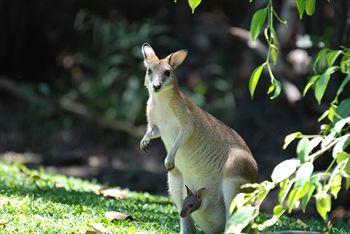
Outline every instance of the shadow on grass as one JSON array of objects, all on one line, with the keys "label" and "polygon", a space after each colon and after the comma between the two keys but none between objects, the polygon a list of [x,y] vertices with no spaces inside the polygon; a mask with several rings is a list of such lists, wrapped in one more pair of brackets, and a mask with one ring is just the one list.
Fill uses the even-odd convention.
[{"label": "shadow on grass", "polygon": [[132,225],[147,225],[153,227],[157,227],[161,230],[165,231],[169,233],[178,231],[178,216],[171,202],[163,198],[158,199],[157,197],[139,194],[128,196],[121,200],[117,200],[104,197],[93,192],[72,190],[64,188],[59,188],[51,187],[48,185],[36,186],[35,182],[22,185],[18,184],[9,186],[5,183],[0,183],[0,193],[4,196],[12,197],[14,196],[22,198],[26,197],[29,195],[33,196],[33,202],[50,202],[64,204],[74,207],[77,205],[86,206],[91,208],[97,211],[101,211],[103,217],[104,212],[112,210],[128,214],[134,217],[137,221]]}]

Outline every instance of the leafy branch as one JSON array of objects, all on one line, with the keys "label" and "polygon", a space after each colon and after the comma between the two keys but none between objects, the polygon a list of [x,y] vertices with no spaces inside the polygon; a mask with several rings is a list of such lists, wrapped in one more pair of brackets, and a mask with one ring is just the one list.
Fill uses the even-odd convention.
[{"label": "leafy branch", "polygon": [[[239,233],[248,228],[262,230],[275,224],[285,212],[291,213],[296,208],[301,207],[304,212],[310,200],[314,198],[316,202],[316,210],[325,221],[331,209],[332,198],[336,199],[343,183],[345,189],[350,189],[350,100],[349,93],[345,94],[344,90],[350,81],[350,49],[345,47],[335,50],[326,47],[320,50],[314,61],[312,68],[313,74],[305,86],[303,93],[304,97],[312,87],[315,98],[320,105],[325,94],[330,81],[336,76],[342,80],[337,89],[336,95],[329,104],[329,108],[319,117],[318,121],[322,122],[319,134],[305,135],[300,132],[296,132],[286,136],[283,147],[285,149],[294,141],[298,139],[295,158],[286,160],[278,164],[274,169],[271,175],[271,181],[264,181],[260,183],[246,184],[241,188],[250,188],[251,192],[238,193],[232,202],[230,210],[232,215],[227,226],[226,233]],[[263,71],[266,71],[270,78],[270,85],[266,93],[272,94],[271,99],[278,97],[281,91],[281,83],[274,75],[273,68],[276,64],[279,47],[279,43],[274,24],[276,22],[286,25],[286,21],[280,18],[274,7],[273,0],[268,0],[266,6],[256,11],[253,15],[250,26],[251,40],[256,41],[262,31],[268,47],[266,59],[263,63],[253,70],[249,82],[249,90],[252,98]],[[278,189],[278,203],[274,206],[272,218],[258,224],[257,217],[260,211],[260,207],[270,192]],[[300,20],[305,14],[310,16],[314,13],[316,6],[316,0],[295,0]],[[324,171],[314,171],[314,161],[319,160],[328,160],[324,156],[331,151],[332,159]],[[193,12],[202,0],[188,0]]]}]

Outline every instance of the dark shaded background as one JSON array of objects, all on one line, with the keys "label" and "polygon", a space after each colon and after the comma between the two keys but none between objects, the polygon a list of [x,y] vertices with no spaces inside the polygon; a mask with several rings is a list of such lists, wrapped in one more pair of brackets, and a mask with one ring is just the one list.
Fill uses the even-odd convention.
[{"label": "dark shaded background", "polygon": [[249,145],[258,163],[262,180],[266,179],[278,162],[294,156],[295,146],[283,152],[282,145],[285,134],[299,130],[305,133],[317,133],[319,126],[316,120],[327,105],[318,106],[311,94],[300,100],[300,92],[306,83],[311,59],[322,44],[336,49],[339,45],[349,45],[349,27],[345,23],[350,10],[348,1],[318,1],[315,15],[299,21],[294,1],[276,1],[278,12],[289,22],[288,26],[277,25],[280,42],[280,59],[274,72],[284,85],[283,94],[273,101],[266,94],[268,79],[266,75],[260,82],[253,101],[249,96],[248,79],[252,70],[264,60],[263,47],[252,48],[247,37],[247,32],[253,12],[264,5],[264,1],[255,1],[252,5],[247,1],[204,1],[192,16],[186,0],[177,2],[160,0],[138,1],[115,0],[94,1],[78,0],[38,1],[0,0],[0,148],[1,160],[21,162],[33,167],[44,166],[50,171],[86,178],[95,178],[99,181],[143,191],[166,194],[166,175],[163,165],[165,151],[160,141],[155,141],[148,156],[141,153],[138,146],[145,123],[145,105],[147,94],[143,86],[144,72],[140,49],[143,42],[149,42],[161,56],[182,48],[189,49],[189,57],[178,70],[180,86],[199,105],[239,132]]}]

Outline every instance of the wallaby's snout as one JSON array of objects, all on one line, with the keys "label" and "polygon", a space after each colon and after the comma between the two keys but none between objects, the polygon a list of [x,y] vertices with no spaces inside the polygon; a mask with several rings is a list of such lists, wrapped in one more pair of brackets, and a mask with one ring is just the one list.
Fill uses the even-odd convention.
[{"label": "wallaby's snout", "polygon": [[161,86],[161,84],[153,84],[153,88],[154,92],[158,92],[160,90]]},{"label": "wallaby's snout", "polygon": [[176,83],[176,78],[174,72],[175,68],[181,64],[184,60],[188,54],[187,50],[181,50],[173,53],[162,59],[159,59],[152,48],[147,42],[142,45],[142,52],[144,59],[144,63],[147,69],[145,80],[145,85],[149,88],[151,92],[158,93],[162,90],[166,90],[171,87],[173,87]]}]

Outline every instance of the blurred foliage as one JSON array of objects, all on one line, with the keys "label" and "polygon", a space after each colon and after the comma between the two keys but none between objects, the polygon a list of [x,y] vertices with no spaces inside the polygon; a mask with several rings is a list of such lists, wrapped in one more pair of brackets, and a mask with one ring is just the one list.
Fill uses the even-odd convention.
[{"label": "blurred foliage", "polygon": [[[305,95],[311,87],[314,87],[314,95],[319,105],[326,93],[330,81],[336,77],[342,79],[335,96],[329,106],[317,121],[326,121],[320,127],[320,133],[313,135],[307,135],[297,132],[288,135],[285,139],[284,149],[295,139],[300,139],[297,145],[295,158],[286,160],[278,164],[274,169],[271,175],[272,181],[244,185],[244,187],[253,188],[253,193],[240,193],[234,199],[230,210],[232,214],[227,232],[240,233],[245,227],[250,226],[261,231],[277,223],[285,212],[291,213],[296,208],[301,207],[304,213],[311,198],[315,199],[317,212],[326,222],[332,205],[332,199],[337,199],[340,189],[346,190],[350,188],[350,151],[349,147],[350,141],[350,100],[349,93],[344,92],[350,81],[350,49],[342,47],[341,49],[335,50],[324,48],[317,54],[312,67],[314,74],[306,85],[303,94]],[[269,47],[267,61],[253,71],[249,86],[252,96],[263,69],[267,68],[272,81],[268,93],[279,87],[274,85],[275,79],[272,72],[270,62],[276,63],[276,56],[273,52],[277,53],[278,47],[278,40],[273,28],[272,19],[269,20],[265,29],[265,34]],[[272,189],[278,189],[278,203],[273,210],[273,216],[259,225],[256,221],[262,203]],[[314,13],[316,1],[297,1],[296,2],[301,19],[305,11],[308,16]],[[257,16],[263,10],[258,10],[252,18],[251,31],[253,39],[257,37],[256,27],[262,27],[266,17],[266,12],[263,17]],[[269,0],[268,5],[263,11],[267,11],[271,17],[275,16],[282,24],[287,23],[280,20],[272,5],[273,0]],[[316,160],[324,160],[328,166],[325,170],[314,172],[314,164]],[[328,151],[332,151],[331,161],[326,157]],[[241,219],[245,216],[245,220],[243,224],[236,221]],[[274,94],[273,98],[278,96],[280,92]]]},{"label": "blurred foliage", "polygon": [[172,42],[170,38],[166,36],[167,28],[163,25],[157,24],[149,20],[146,20],[139,24],[129,24],[125,19],[108,19],[92,14],[85,10],[81,10],[78,14],[75,21],[75,28],[84,35],[88,35],[89,39],[86,43],[85,48],[81,51],[72,55],[67,55],[62,58],[63,66],[69,70],[72,83],[72,86],[64,98],[82,103],[88,107],[88,109],[108,119],[125,119],[133,123],[142,121],[144,117],[144,104],[146,100],[146,94],[143,84],[144,69],[141,60],[140,45],[146,41],[161,46],[166,46]]},{"label": "blurred foliage", "polygon": [[[314,74],[305,86],[303,94],[305,96],[309,89],[313,86],[315,98],[320,105],[327,91],[330,81],[336,77],[342,79],[340,84],[337,88],[335,96],[329,106],[319,118],[317,122],[326,121],[320,127],[319,134],[307,135],[300,132],[289,134],[285,139],[284,150],[294,139],[299,139],[296,149],[296,157],[279,163],[274,169],[271,175],[271,181],[266,180],[260,183],[246,184],[241,188],[251,188],[252,192],[237,194],[232,203],[230,209],[231,216],[225,233],[240,233],[247,228],[252,228],[260,231],[277,223],[285,212],[291,213],[296,208],[300,208],[305,212],[310,199],[315,198],[317,212],[326,222],[332,205],[332,199],[337,199],[340,189],[346,190],[350,188],[350,100],[349,93],[344,92],[349,84],[350,80],[350,49],[343,47],[338,49],[322,48],[314,59],[312,70]],[[280,18],[274,6],[275,1],[268,0],[265,7],[256,10],[252,17],[250,28],[251,38],[254,42],[263,31],[268,47],[266,61],[252,71],[249,83],[250,94],[253,98],[256,87],[263,71],[267,72],[270,78],[270,86],[267,93],[273,93],[271,99],[278,97],[282,89],[280,81],[274,76],[272,68],[278,61],[279,42],[274,23],[288,24],[285,20]],[[273,216],[261,223],[256,221],[259,214],[261,205],[266,199],[269,193],[274,189],[278,189],[278,201],[273,210]],[[316,6],[316,0],[296,0],[295,3],[301,20],[305,13],[310,16],[314,14]],[[314,162],[320,160],[325,161],[327,166],[323,171],[314,172]],[[193,11],[202,1],[188,1]],[[332,152],[331,160],[327,159],[328,151]],[[329,45],[329,40],[325,40],[321,45]],[[327,97],[332,95],[329,89]]]}]

